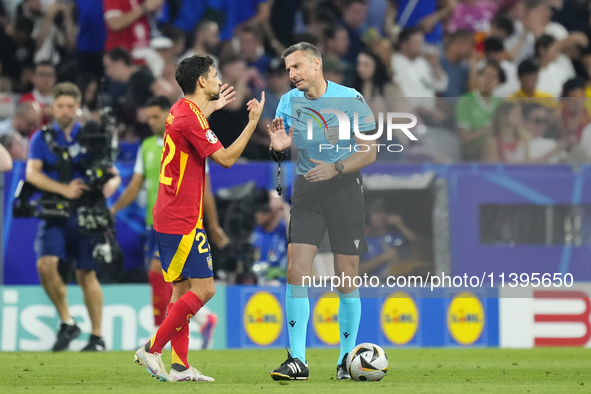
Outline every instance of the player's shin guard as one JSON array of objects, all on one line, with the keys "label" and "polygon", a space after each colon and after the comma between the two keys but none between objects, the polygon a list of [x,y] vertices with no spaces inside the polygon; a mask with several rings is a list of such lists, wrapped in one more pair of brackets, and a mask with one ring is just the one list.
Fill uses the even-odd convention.
[{"label": "player's shin guard", "polygon": [[151,353],[161,353],[164,346],[172,339],[174,335],[180,332],[184,326],[188,327],[188,323],[191,318],[204,304],[200,298],[196,294],[189,291],[174,303],[168,315],[150,342],[148,351]]},{"label": "player's shin guard", "polygon": [[[179,331],[173,336],[171,340],[172,360],[172,366],[178,371],[187,369],[189,366],[188,360],[189,342],[189,324],[187,324]],[[168,307],[168,312],[170,312],[174,304],[175,303],[170,303]]]},{"label": "player's shin guard", "polygon": [[166,317],[166,308],[169,303],[171,298],[173,285],[165,281],[162,272],[148,271],[149,282],[152,289],[152,301],[154,313],[154,320],[155,326],[160,326]]},{"label": "player's shin guard", "polygon": [[359,297],[359,290],[357,289],[348,294],[343,294],[339,293],[339,297],[340,301],[339,305],[338,318],[340,337],[340,353],[337,365],[341,363],[343,357],[355,347],[356,343],[356,339],[360,322],[361,314],[361,303]]},{"label": "player's shin guard", "polygon": [[310,310],[308,295],[308,286],[293,286],[287,283],[286,296],[286,316],[288,324],[288,333],[292,358],[298,358],[302,363],[306,364],[305,354],[307,326],[309,318]]}]

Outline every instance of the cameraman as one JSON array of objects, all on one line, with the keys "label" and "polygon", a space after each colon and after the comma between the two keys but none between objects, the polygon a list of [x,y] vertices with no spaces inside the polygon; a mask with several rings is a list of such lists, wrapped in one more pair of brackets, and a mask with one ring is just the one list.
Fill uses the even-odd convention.
[{"label": "cameraman", "polygon": [[[81,286],[92,325],[92,330],[89,343],[82,351],[101,351],[106,349],[101,334],[101,326],[103,299],[102,291],[95,273],[95,262],[92,256],[94,238],[83,233],[77,222],[77,215],[73,214],[66,218],[46,219],[40,221],[35,244],[37,256],[37,267],[42,285],[59,312],[61,324],[53,351],[58,351],[67,349],[71,341],[80,335],[81,331],[69,312],[66,297],[66,287],[58,271],[58,264],[60,260],[74,263],[77,283]],[[81,94],[77,87],[70,83],[59,83],[52,90],[53,102],[51,106],[54,122],[51,126],[53,138],[47,138],[48,132],[37,131],[32,138],[29,158],[27,162],[26,173],[26,180],[43,191],[62,196],[69,200],[78,200],[89,188],[85,185],[79,163],[89,155],[81,152],[85,149],[76,141],[82,127],[76,120],[76,113],[80,106]],[[103,194],[108,198],[120,184],[120,176],[115,176],[104,185]],[[65,181],[63,174],[68,172],[72,175]],[[61,149],[61,159],[56,153],[56,149]],[[73,168],[63,168],[69,165]]]}]

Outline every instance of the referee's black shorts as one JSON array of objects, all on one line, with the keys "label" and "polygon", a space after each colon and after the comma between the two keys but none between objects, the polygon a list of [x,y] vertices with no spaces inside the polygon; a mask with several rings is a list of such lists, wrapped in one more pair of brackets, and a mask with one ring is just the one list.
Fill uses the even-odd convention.
[{"label": "referee's black shorts", "polygon": [[355,173],[339,175],[327,181],[311,183],[299,174],[296,180],[292,198],[291,217],[288,243],[296,243],[309,244],[319,247],[327,230],[332,252],[336,254],[351,255],[359,255],[368,251],[365,236],[365,207],[363,193],[363,181],[360,171]]}]

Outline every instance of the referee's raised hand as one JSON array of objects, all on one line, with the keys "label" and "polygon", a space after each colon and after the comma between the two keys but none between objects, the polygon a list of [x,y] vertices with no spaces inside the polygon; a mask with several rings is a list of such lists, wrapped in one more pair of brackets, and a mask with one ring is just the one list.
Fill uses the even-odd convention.
[{"label": "referee's raised hand", "polygon": [[292,140],[294,127],[292,126],[289,131],[290,134],[286,133],[284,124],[283,119],[278,117],[274,119],[270,125],[267,125],[267,130],[270,136],[272,148],[276,151],[282,151],[290,147]]}]

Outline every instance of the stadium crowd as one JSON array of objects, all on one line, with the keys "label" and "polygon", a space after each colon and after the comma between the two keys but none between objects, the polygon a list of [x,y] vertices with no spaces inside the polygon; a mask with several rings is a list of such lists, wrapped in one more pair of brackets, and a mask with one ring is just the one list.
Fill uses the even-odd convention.
[{"label": "stadium crowd", "polygon": [[16,160],[26,160],[28,140],[39,127],[51,121],[49,91],[58,81],[76,82],[83,94],[80,121],[97,119],[101,106],[115,106],[119,124],[119,159],[132,162],[140,142],[149,135],[144,106],[150,97],[161,95],[175,101],[183,95],[173,75],[179,61],[196,53],[213,55],[223,82],[235,86],[237,100],[211,116],[210,124],[226,147],[234,140],[247,122],[246,101],[266,89],[267,101],[259,128],[243,154],[244,160],[267,160],[269,142],[265,126],[274,116],[279,97],[290,89],[290,80],[279,57],[283,49],[296,42],[307,41],[320,47],[326,79],[355,88],[369,99],[374,111],[392,111],[403,107],[418,116],[423,136],[415,143],[401,136],[397,142],[406,147],[400,155],[379,155],[379,159],[401,162],[432,161],[438,162],[473,161],[516,163],[552,163],[589,160],[591,156],[591,117],[591,63],[590,26],[591,2],[584,0],[253,0],[3,0],[0,7],[0,141]]}]

